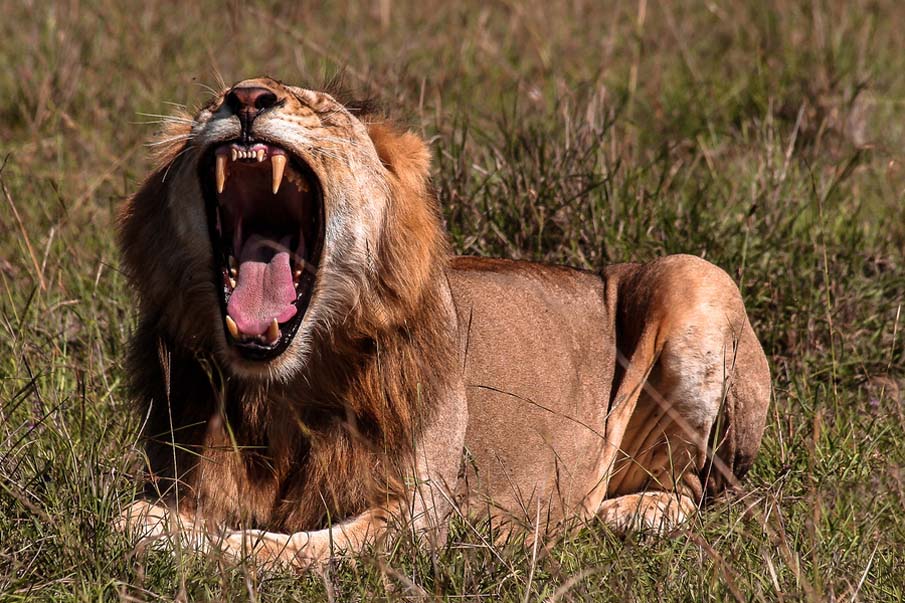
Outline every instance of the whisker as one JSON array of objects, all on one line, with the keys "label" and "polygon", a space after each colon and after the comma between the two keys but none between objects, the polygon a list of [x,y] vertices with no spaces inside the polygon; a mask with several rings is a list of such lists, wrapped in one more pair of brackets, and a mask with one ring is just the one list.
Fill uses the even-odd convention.
[{"label": "whisker", "polygon": [[195,82],[195,84],[211,94],[211,96],[216,96],[220,93],[215,89],[209,85],[202,82]]},{"label": "whisker", "polygon": [[172,120],[158,119],[154,119],[156,120],[138,121],[128,122],[136,125],[145,125],[166,124],[189,125],[195,125],[192,123]]},{"label": "whisker", "polygon": [[150,113],[136,112],[136,115],[143,117],[157,118],[162,122],[193,124],[195,123],[193,119],[188,118],[175,115],[169,115]]},{"label": "whisker", "polygon": [[216,78],[218,85],[222,88],[226,88],[227,86],[226,82],[218,68],[215,65],[214,70],[214,74]]},{"label": "whisker", "polygon": [[164,139],[147,142],[146,145],[151,147],[162,146],[170,144],[177,142],[191,139],[193,135],[187,134],[188,135],[183,135],[171,137]]}]

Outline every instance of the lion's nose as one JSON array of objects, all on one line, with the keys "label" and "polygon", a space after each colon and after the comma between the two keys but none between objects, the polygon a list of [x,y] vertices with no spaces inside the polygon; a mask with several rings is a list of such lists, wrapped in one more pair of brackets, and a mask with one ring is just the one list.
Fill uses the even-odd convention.
[{"label": "lion's nose", "polygon": [[271,107],[275,105],[277,101],[277,97],[275,93],[269,89],[262,87],[237,87],[228,92],[227,101],[231,108],[237,113],[251,110],[257,112]]},{"label": "lion's nose", "polygon": [[253,121],[261,112],[277,104],[278,97],[272,90],[259,86],[247,86],[245,87],[235,87],[226,95],[226,103],[239,118],[244,132],[248,134]]}]

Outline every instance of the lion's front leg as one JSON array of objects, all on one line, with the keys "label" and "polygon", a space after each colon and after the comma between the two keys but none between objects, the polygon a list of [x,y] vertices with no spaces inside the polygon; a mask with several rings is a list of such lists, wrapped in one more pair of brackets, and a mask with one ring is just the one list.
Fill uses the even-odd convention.
[{"label": "lion's front leg", "polygon": [[139,499],[129,505],[118,518],[115,527],[135,540],[137,548],[182,546],[201,553],[220,552],[236,560],[250,558],[264,566],[281,566],[301,571],[337,555],[355,553],[374,542],[386,529],[385,514],[373,510],[328,529],[290,534],[249,529],[243,530],[205,530],[204,522],[160,504]]},{"label": "lion's front leg", "polygon": [[135,541],[137,547],[158,546],[169,546],[177,542],[186,547],[201,551],[210,550],[210,539],[203,526],[194,516],[184,513],[179,513],[162,504],[150,502],[146,500],[136,500],[124,509],[114,525],[115,529],[124,533]]},{"label": "lion's front leg", "polygon": [[358,553],[365,547],[374,543],[386,530],[385,514],[377,510],[370,510],[353,519],[327,529],[289,534],[259,530],[235,530],[224,533],[220,546],[222,551],[238,559],[250,558],[266,566],[281,566],[301,571],[323,562],[333,556]]}]

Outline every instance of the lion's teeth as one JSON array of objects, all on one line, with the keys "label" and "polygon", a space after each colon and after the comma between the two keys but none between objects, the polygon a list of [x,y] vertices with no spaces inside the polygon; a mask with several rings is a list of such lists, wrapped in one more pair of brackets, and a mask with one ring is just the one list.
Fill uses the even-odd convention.
[{"label": "lion's teeth", "polygon": [[264,149],[258,149],[256,152],[256,156],[257,162],[262,162],[264,159],[265,153]]},{"label": "lion's teeth", "polygon": [[270,324],[266,333],[266,338],[269,343],[273,343],[279,338],[280,334],[279,326],[276,318],[274,318]]},{"label": "lion's teeth", "polygon": [[231,276],[230,278],[229,276],[229,282],[230,288],[234,290],[236,288],[237,282],[235,278]]},{"label": "lion's teeth", "polygon": [[238,150],[235,148],[231,148],[231,161],[235,162],[237,160],[238,156]]},{"label": "lion's teeth", "polygon": [[295,285],[298,285],[301,276],[303,271],[300,269],[295,269],[293,273],[293,280]]},{"label": "lion's teeth", "polygon": [[295,186],[298,191],[303,192],[309,192],[309,187],[305,177],[291,171],[286,175],[287,180],[288,180]]},{"label": "lion's teeth", "polygon": [[218,194],[222,193],[224,189],[227,176],[227,157],[221,154],[216,156],[216,185]]},{"label": "lion's teeth", "polygon": [[225,320],[228,330],[231,336],[235,339],[239,339],[239,331],[237,325],[233,319],[227,314]]},{"label": "lion's teeth", "polygon": [[277,194],[281,184],[286,163],[286,159],[285,155],[276,154],[271,157],[272,169],[272,190],[273,194]]}]

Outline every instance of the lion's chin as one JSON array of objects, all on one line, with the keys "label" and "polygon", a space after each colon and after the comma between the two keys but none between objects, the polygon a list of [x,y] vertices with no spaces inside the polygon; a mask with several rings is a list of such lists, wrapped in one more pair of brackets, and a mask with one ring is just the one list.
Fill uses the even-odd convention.
[{"label": "lion's chin", "polygon": [[308,356],[308,347],[302,340],[302,336],[296,336],[290,341],[282,352],[270,358],[264,359],[257,359],[251,358],[238,347],[227,343],[219,352],[220,364],[224,369],[226,374],[248,385],[259,384],[259,385],[286,384],[294,382],[304,370],[305,360]]},{"label": "lion's chin", "polygon": [[199,176],[204,197],[215,267],[215,285],[218,291],[227,354],[240,372],[269,377],[282,372],[279,358],[293,342],[310,302],[317,278],[324,238],[323,196],[319,182],[307,164],[280,146],[264,141],[232,141],[213,146],[205,152],[199,166]]}]

